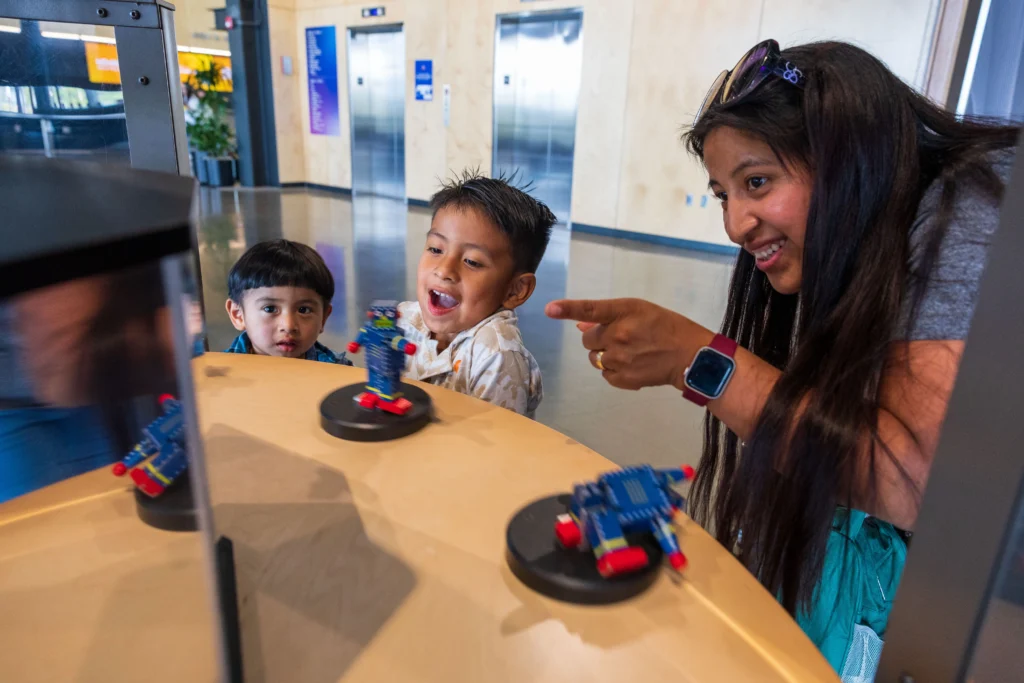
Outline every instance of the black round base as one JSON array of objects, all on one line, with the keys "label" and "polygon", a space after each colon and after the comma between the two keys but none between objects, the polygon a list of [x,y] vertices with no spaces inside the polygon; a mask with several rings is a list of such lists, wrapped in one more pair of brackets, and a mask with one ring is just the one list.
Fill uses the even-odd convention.
[{"label": "black round base", "polygon": [[134,491],[138,516],[143,522],[155,528],[170,531],[196,531],[198,527],[189,473],[186,471],[158,497],[153,498],[137,489]]},{"label": "black round base", "polygon": [[506,559],[514,575],[527,586],[546,596],[567,602],[583,604],[607,604],[622,601],[636,596],[651,586],[660,574],[663,552],[650,534],[627,536],[627,541],[632,545],[640,546],[648,553],[649,565],[634,573],[607,579],[599,574],[592,550],[565,549],[558,541],[554,532],[556,517],[568,512],[571,499],[570,493],[538,499],[523,508],[508,523]]},{"label": "black round base", "polygon": [[365,384],[359,383],[339,388],[323,399],[320,406],[322,428],[331,435],[346,440],[367,442],[393,440],[409,435],[421,429],[430,422],[432,414],[432,403],[428,394],[418,387],[408,384],[401,384],[403,396],[413,404],[405,415],[396,415],[382,410],[362,408],[354,399],[366,390]]}]

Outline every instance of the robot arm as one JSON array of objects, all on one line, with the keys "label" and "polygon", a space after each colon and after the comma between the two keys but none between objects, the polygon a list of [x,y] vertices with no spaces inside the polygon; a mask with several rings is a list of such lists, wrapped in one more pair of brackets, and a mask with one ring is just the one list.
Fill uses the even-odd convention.
[{"label": "robot arm", "polygon": [[397,335],[392,339],[391,344],[392,348],[407,355],[411,356],[415,354],[417,347],[415,343],[411,342],[401,335]]},{"label": "robot arm", "polygon": [[695,477],[695,471],[693,466],[685,465],[679,468],[667,468],[654,470],[662,484],[673,484],[691,480]]},{"label": "robot arm", "polygon": [[685,498],[672,488],[673,484],[692,480],[695,475],[694,469],[690,465],[685,465],[680,468],[668,468],[655,470],[655,474],[671,505],[676,509],[684,509],[686,501]]},{"label": "robot arm", "polygon": [[347,351],[350,353],[358,353],[367,340],[367,333],[365,328],[361,328],[355,340],[350,342],[347,347]]},{"label": "robot arm", "polygon": [[147,437],[144,437],[122,460],[114,465],[112,471],[115,476],[122,476],[128,472],[128,470],[137,465],[144,460],[156,454],[158,450],[155,443]]},{"label": "robot arm", "polygon": [[686,567],[686,559],[680,549],[677,538],[673,529],[666,519],[659,516],[655,516],[650,521],[651,530],[656,538],[674,570],[680,572]]}]

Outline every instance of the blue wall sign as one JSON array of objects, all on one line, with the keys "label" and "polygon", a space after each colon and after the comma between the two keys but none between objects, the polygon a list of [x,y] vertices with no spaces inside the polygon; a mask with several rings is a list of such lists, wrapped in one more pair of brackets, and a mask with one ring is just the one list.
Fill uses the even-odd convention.
[{"label": "blue wall sign", "polygon": [[432,60],[415,60],[415,100],[420,101],[433,101],[433,93]]},{"label": "blue wall sign", "polygon": [[306,28],[306,47],[307,53],[310,130],[312,134],[340,136],[340,128],[337,61],[336,32],[334,26]]}]

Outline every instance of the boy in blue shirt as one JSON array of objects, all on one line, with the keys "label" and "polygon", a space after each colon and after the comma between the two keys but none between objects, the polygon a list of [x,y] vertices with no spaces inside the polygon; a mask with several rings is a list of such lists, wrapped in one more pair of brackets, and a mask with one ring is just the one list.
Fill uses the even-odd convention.
[{"label": "boy in blue shirt", "polygon": [[226,352],[277,356],[351,365],[344,353],[337,354],[317,341],[332,310],[331,302],[334,292],[334,280],[321,256],[311,247],[292,241],[280,239],[256,244],[247,250],[229,272],[226,309],[233,326],[241,332]]}]

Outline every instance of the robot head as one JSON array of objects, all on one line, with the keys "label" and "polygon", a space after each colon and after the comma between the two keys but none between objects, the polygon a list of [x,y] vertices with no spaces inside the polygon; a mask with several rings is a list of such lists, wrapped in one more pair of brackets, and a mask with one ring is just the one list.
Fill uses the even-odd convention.
[{"label": "robot head", "polygon": [[399,315],[397,308],[397,302],[393,301],[385,301],[379,300],[372,303],[367,313],[371,326],[377,328],[394,328]]}]

